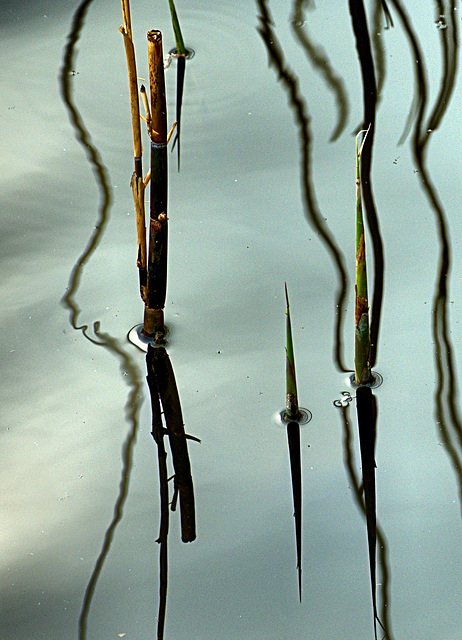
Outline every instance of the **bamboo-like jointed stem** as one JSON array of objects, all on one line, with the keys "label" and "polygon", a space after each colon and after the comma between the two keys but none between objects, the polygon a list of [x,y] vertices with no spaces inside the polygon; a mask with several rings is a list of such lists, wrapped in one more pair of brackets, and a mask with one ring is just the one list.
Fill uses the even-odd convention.
[{"label": "bamboo-like jointed stem", "polygon": [[286,412],[284,416],[285,420],[290,421],[298,421],[301,417],[301,413],[299,409],[296,379],[295,364],[291,325],[289,301],[287,287],[285,283],[285,291],[287,308],[286,309]]},{"label": "bamboo-like jointed stem", "polygon": [[144,198],[144,185],[142,173],[142,149],[140,116],[138,86],[135,53],[132,37],[132,33],[129,0],[121,0],[123,19],[124,24],[119,29],[123,36],[126,55],[128,75],[134,152],[134,172],[131,182],[136,215],[137,243],[137,264],[139,271],[140,291],[141,297],[145,302],[146,294],[147,266],[146,233]]},{"label": "bamboo-like jointed stem", "polygon": [[135,170],[138,176],[142,174],[136,170],[137,159],[141,160],[142,149],[138,87],[135,53],[132,37],[129,0],[121,0],[124,25],[118,29],[123,34],[126,54],[129,84],[132,123],[135,166]]},{"label": "bamboo-like jointed stem", "polygon": [[370,360],[370,347],[369,314],[367,280],[365,234],[362,211],[360,165],[360,156],[369,130],[367,128],[360,148],[358,150],[358,137],[365,131],[360,131],[356,137],[355,143],[356,155],[356,273],[355,296],[355,384],[365,384],[369,382],[371,377]]},{"label": "bamboo-like jointed stem", "polygon": [[162,41],[162,35],[160,31],[154,30],[147,33],[151,106],[151,114],[149,132],[151,140],[151,172],[150,205],[147,294],[143,332],[150,336],[157,336],[161,343],[165,331],[163,310],[165,305],[167,277],[167,247],[168,229],[167,206],[167,126],[165,88]]},{"label": "bamboo-like jointed stem", "polygon": [[162,33],[157,30],[147,32],[150,89],[151,105],[151,116],[152,132],[150,132],[152,142],[159,145],[166,144],[167,136],[166,103],[162,40]]},{"label": "bamboo-like jointed stem", "polygon": [[146,122],[148,126],[148,131],[149,131],[151,124],[151,115],[150,111],[149,102],[147,96],[146,90],[144,85],[141,85],[140,90],[140,92],[143,104],[145,109],[146,115]]},{"label": "bamboo-like jointed stem", "polygon": [[147,291],[147,261],[146,238],[145,205],[144,206],[145,186],[143,178],[138,176],[133,172],[131,183],[135,208],[138,251],[137,258],[137,265],[140,272],[140,294],[143,301],[146,299]]}]

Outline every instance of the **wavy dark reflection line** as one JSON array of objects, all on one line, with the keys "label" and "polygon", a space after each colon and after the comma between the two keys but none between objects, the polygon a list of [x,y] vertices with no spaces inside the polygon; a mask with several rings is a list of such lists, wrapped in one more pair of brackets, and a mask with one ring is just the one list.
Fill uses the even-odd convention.
[{"label": "wavy dark reflection line", "polygon": [[349,110],[349,105],[348,96],[342,79],[335,71],[332,67],[327,54],[320,45],[314,44],[309,37],[306,28],[306,17],[304,9],[305,0],[294,0],[291,21],[291,25],[295,36],[301,46],[305,52],[312,65],[319,74],[326,84],[327,88],[334,94],[337,108],[337,123],[332,133],[329,141],[332,142],[339,138],[346,126],[348,120]]},{"label": "wavy dark reflection line", "polygon": [[[376,532],[378,545],[379,567],[381,588],[380,611],[380,620],[383,626],[386,631],[388,640],[393,640],[391,624],[391,576],[389,560],[388,544],[387,539],[380,525],[376,523]],[[364,518],[366,518],[366,506],[364,500],[363,489],[356,468],[353,446],[353,437],[351,432],[349,416],[349,405],[341,406],[341,416],[343,431],[344,462],[348,477],[352,487],[355,501]]]},{"label": "wavy dark reflection line", "polygon": [[[439,244],[439,254],[432,310],[432,330],[435,348],[434,358],[437,383],[435,393],[435,418],[447,453],[453,467],[458,484],[460,507],[462,512],[462,422],[458,401],[457,375],[450,336],[450,318],[448,302],[451,262],[451,247],[445,211],[432,181],[426,162],[429,141],[436,127],[440,125],[454,88],[457,72],[459,39],[457,22],[453,19],[447,23],[447,28],[452,35],[445,38],[445,42],[451,43],[450,55],[453,59],[453,64],[443,66],[443,74],[448,73],[450,77],[441,79],[441,89],[438,95],[429,120],[425,122],[425,113],[428,101],[427,75],[425,71],[425,62],[421,47],[406,13],[398,0],[390,0],[399,16],[411,50],[414,72],[421,99],[411,142],[411,146],[422,188],[434,213]],[[433,128],[429,126],[431,120],[434,124]],[[442,100],[445,104],[437,105]]]},{"label": "wavy dark reflection line", "polygon": [[122,518],[124,506],[128,493],[130,474],[132,467],[132,457],[138,429],[138,419],[141,403],[141,382],[138,370],[131,357],[119,344],[117,340],[108,334],[99,331],[99,322],[94,322],[93,327],[95,338],[88,334],[88,325],[78,325],[79,307],[75,299],[84,267],[100,242],[109,218],[109,212],[112,200],[111,189],[106,168],[96,147],[92,144],[90,135],[73,100],[73,85],[72,81],[76,58],[76,45],[80,37],[88,9],[93,0],[83,0],[75,12],[63,55],[63,59],[59,80],[61,94],[77,139],[82,146],[91,167],[100,192],[100,201],[97,221],[84,250],[73,267],[66,292],[62,299],[62,303],[69,311],[69,319],[73,328],[81,331],[86,338],[95,345],[103,347],[118,358],[129,389],[129,393],[125,407],[126,419],[130,427],[122,449],[122,470],[118,496],[114,508],[114,516],[105,534],[102,547],[86,589],[79,620],[79,640],[86,640],[88,615],[98,579],[109,552],[116,528]]},{"label": "wavy dark reflection line", "polygon": [[424,104],[426,100],[426,85],[422,81],[424,69],[418,65],[423,61],[418,40],[414,31],[411,26],[408,14],[402,6],[399,0],[390,0],[397,13],[402,25],[405,34],[408,39],[413,61],[414,79],[414,89],[412,102],[403,131],[397,145],[403,144],[416,121],[420,120],[420,124],[415,127],[419,130],[424,111]]},{"label": "wavy dark reflection line", "polygon": [[93,171],[95,179],[100,191],[100,201],[97,222],[84,250],[75,264],[70,275],[66,293],[60,302],[69,310],[69,320],[74,329],[80,330],[88,338],[87,331],[88,325],[77,325],[80,309],[75,298],[80,282],[84,267],[100,242],[109,218],[109,213],[112,201],[112,193],[106,168],[96,147],[92,144],[90,135],[85,126],[73,99],[73,80],[77,53],[76,48],[85,20],[88,9],[93,0],[83,0],[74,14],[63,55],[63,59],[59,77],[59,82],[62,99],[67,109],[70,121],[75,131],[76,138],[82,146]]},{"label": "wavy dark reflection line", "polygon": [[139,414],[142,402],[142,382],[138,368],[131,357],[120,345],[118,341],[107,333],[100,332],[99,323],[95,323],[94,332],[98,340],[91,339],[93,343],[103,347],[119,358],[121,371],[126,378],[130,390],[125,406],[126,420],[130,427],[122,448],[122,469],[119,487],[119,493],[114,506],[113,517],[105,533],[102,546],[86,588],[83,602],[79,619],[79,640],[86,640],[88,619],[92,601],[101,572],[109,553],[116,529],[122,518],[124,506],[128,495],[130,477],[133,463],[133,452],[139,427]]},{"label": "wavy dark reflection line", "polygon": [[[371,37],[373,47],[377,84],[377,103],[381,101],[381,96],[385,83],[387,70],[386,61],[383,29],[387,30],[394,25],[387,6],[382,0],[375,0],[372,19],[373,25],[373,31]],[[383,28],[383,15],[385,15],[385,25]]]},{"label": "wavy dark reflection line", "polygon": [[377,98],[375,71],[365,10],[362,0],[349,0],[350,11],[360,64],[363,87],[364,121],[362,128],[366,129],[371,126],[361,155],[361,180],[363,201],[373,247],[374,263],[374,277],[373,296],[371,310],[370,334],[371,340],[370,367],[374,366],[376,362],[382,309],[384,274],[384,258],[382,238],[373,194],[371,174]]},{"label": "wavy dark reflection line", "polygon": [[272,27],[272,22],[266,0],[257,0],[257,5],[260,13],[258,17],[260,25],[257,29],[267,49],[270,64],[274,67],[281,82],[288,95],[300,133],[301,159],[301,178],[304,201],[305,214],[310,224],[318,233],[330,256],[335,268],[338,282],[336,294],[336,313],[334,345],[334,359],[339,371],[350,371],[344,366],[342,333],[344,316],[344,308],[348,285],[348,279],[342,255],[321,215],[317,204],[311,179],[311,143],[310,118],[306,111],[305,101],[300,94],[298,79],[290,67],[286,64],[283,51]]},{"label": "wavy dark reflection line", "polygon": [[457,14],[457,9],[455,1],[449,3],[448,12],[445,12],[445,7],[442,1],[438,0],[435,7],[437,20],[435,21],[439,27],[442,55],[443,69],[442,69],[440,90],[435,102],[432,113],[429,118],[428,125],[428,129],[432,131],[436,130],[444,117],[454,91],[455,81],[457,73],[458,58],[457,54],[458,48],[458,30],[456,18]]}]

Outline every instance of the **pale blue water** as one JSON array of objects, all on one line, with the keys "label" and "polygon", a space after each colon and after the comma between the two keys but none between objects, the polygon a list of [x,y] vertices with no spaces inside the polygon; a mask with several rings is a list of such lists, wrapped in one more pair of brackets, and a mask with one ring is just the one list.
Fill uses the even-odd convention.
[{"label": "pale blue water", "polygon": [[[176,152],[170,154],[169,267],[166,319],[172,328],[171,358],[182,403],[186,431],[202,440],[188,443],[196,497],[197,540],[181,544],[178,513],[171,514],[168,594],[165,639],[214,640],[374,638],[365,519],[355,502],[352,470],[361,474],[354,401],[345,412],[333,404],[348,389],[348,373],[338,369],[336,354],[350,371],[353,355],[354,189],[354,135],[363,118],[360,69],[346,3],[319,3],[304,16],[302,31],[342,83],[335,94],[307,58],[291,25],[295,8],[283,2],[270,2],[273,42],[278,41],[305,120],[291,106],[287,83],[280,81],[258,30],[262,8],[253,3],[176,3],[186,41],[196,54],[187,64],[183,111],[181,173],[176,172]],[[106,543],[108,548],[86,617],[86,639],[157,637],[159,488],[143,353],[127,343],[126,332],[143,319],[136,272],[135,222],[129,183],[133,165],[125,63],[119,2],[90,2],[76,52],[71,96],[88,136],[86,152],[76,137],[58,88],[63,52],[77,2],[2,3],[0,14],[2,146],[1,199],[2,417],[0,429],[1,560],[0,640],[77,639],[86,589]],[[378,403],[376,460],[377,518],[385,540],[385,568],[378,543],[377,600],[393,638],[458,640],[461,626],[461,428],[457,387],[461,347],[461,234],[458,209],[461,198],[459,148],[461,85],[456,73],[454,93],[442,96],[447,110],[427,146],[424,182],[435,187],[429,196],[423,188],[422,171],[412,153],[412,134],[398,147],[414,95],[413,60],[395,5],[389,4],[395,27],[379,30],[385,46],[386,72],[376,119],[372,180],[385,260],[383,303],[375,366],[384,382],[374,393]],[[284,281],[289,287],[300,402],[314,417],[301,431],[303,478],[303,601],[299,604],[287,439],[273,417],[284,407]],[[441,38],[448,37],[449,60],[457,60],[448,4],[445,21],[414,1],[406,6],[425,58],[428,100],[422,130],[443,87]],[[166,52],[175,45],[167,3],[136,3],[131,10],[140,77],[147,78],[145,32],[155,27],[163,31]],[[175,118],[175,63],[166,72],[169,123]],[[370,289],[374,291],[372,240],[367,237]],[[341,268],[348,277],[339,326],[337,305],[343,284]],[[339,90],[349,110],[337,112]],[[444,239],[449,241],[450,270],[445,262]],[[353,459],[346,463],[350,435]]]}]

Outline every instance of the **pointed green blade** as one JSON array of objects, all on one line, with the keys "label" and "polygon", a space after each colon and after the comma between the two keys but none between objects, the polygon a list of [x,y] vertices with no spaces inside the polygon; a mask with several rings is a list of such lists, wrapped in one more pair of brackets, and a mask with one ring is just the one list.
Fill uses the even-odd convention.
[{"label": "pointed green blade", "polygon": [[178,18],[174,2],[173,0],[169,0],[169,4],[174,32],[176,44],[177,54],[185,56],[187,52],[184,42]]},{"label": "pointed green blade", "polygon": [[285,291],[287,307],[286,310],[286,392],[286,412],[285,417],[289,420],[300,420],[300,413],[298,403],[297,386],[296,382],[295,363],[293,347],[290,313],[290,307],[287,288],[287,284],[285,282]]}]

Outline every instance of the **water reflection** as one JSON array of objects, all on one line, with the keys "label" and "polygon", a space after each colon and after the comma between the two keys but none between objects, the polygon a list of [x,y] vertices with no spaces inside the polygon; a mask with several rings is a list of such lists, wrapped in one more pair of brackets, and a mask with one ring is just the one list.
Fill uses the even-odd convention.
[{"label": "water reflection", "polygon": [[[376,504],[375,471],[375,445],[377,429],[377,408],[376,399],[369,387],[361,386],[356,391],[356,398],[357,418],[362,470],[362,483],[359,478],[356,469],[353,440],[350,424],[349,413],[349,406],[352,396],[344,396],[344,401],[336,404],[341,410],[341,417],[343,429],[344,461],[350,484],[353,489],[353,496],[358,507],[366,519],[372,604],[374,620],[374,633],[377,638],[377,621],[384,630],[387,636],[391,640],[392,636],[390,618],[391,614],[389,554],[386,538],[381,528],[377,523]],[[380,615],[378,613],[376,587],[377,579],[376,554],[377,540],[379,549],[379,582],[381,586]]]},{"label": "water reflection", "polygon": [[146,358],[147,378],[151,398],[152,418],[152,435],[157,446],[160,489],[160,529],[157,541],[160,546],[159,560],[160,572],[159,608],[157,630],[157,639],[163,638],[166,611],[168,576],[169,495],[167,461],[167,455],[164,443],[164,435],[168,435],[174,471],[174,493],[171,505],[172,511],[176,509],[177,498],[179,495],[182,542],[193,542],[196,537],[195,503],[192,476],[179,396],[172,366],[168,355],[164,347],[155,347],[148,345]]},{"label": "water reflection", "polygon": [[[374,52],[374,58],[377,87],[377,102],[380,102],[383,87],[385,83],[386,75],[386,61],[384,41],[382,29],[387,30],[393,26],[393,21],[385,0],[375,0],[372,20],[373,26],[371,38]],[[383,15],[385,15],[385,25],[383,28]]]},{"label": "water reflection", "polygon": [[97,148],[92,144],[91,137],[84,124],[79,111],[73,100],[73,82],[76,60],[76,46],[85,23],[86,13],[92,0],[84,0],[79,6],[74,14],[67,44],[63,54],[63,62],[59,77],[61,94],[77,139],[83,147],[100,191],[100,205],[98,211],[98,219],[85,248],[73,267],[66,292],[61,302],[69,310],[69,320],[72,327],[82,332],[86,339],[96,346],[100,346],[119,359],[121,368],[129,389],[125,410],[129,430],[122,448],[122,470],[118,496],[115,503],[113,517],[105,533],[102,547],[87,585],[78,624],[79,632],[79,640],[85,640],[87,636],[87,625],[92,601],[101,572],[109,553],[116,529],[122,518],[124,506],[127,498],[132,464],[133,451],[139,426],[139,414],[142,402],[141,381],[137,366],[129,353],[120,344],[116,338],[100,331],[100,324],[97,320],[93,324],[93,336],[89,332],[89,325],[78,325],[80,308],[76,301],[76,297],[84,267],[98,246],[108,222],[112,196],[107,171]]},{"label": "water reflection", "polygon": [[258,17],[260,25],[258,31],[267,49],[270,64],[276,71],[278,78],[287,94],[299,129],[300,139],[300,166],[303,195],[303,202],[306,216],[324,244],[335,268],[338,282],[336,296],[336,315],[334,345],[334,359],[340,371],[348,371],[344,363],[343,348],[343,327],[344,309],[348,288],[348,279],[343,257],[318,207],[311,175],[311,139],[310,118],[305,101],[300,93],[298,79],[295,73],[286,62],[283,50],[276,36],[269,8],[269,3],[265,0],[256,0],[260,13]]},{"label": "water reflection", "polygon": [[305,52],[307,57],[312,65],[320,75],[327,87],[331,90],[335,97],[337,108],[337,123],[330,137],[330,142],[335,141],[345,129],[348,120],[349,110],[349,105],[348,96],[342,79],[331,66],[328,56],[321,46],[313,43],[310,38],[307,32],[304,7],[306,1],[302,0],[295,0],[293,4],[293,11],[291,21],[292,28],[295,36]]},{"label": "water reflection", "polygon": [[130,426],[128,433],[122,447],[122,469],[118,495],[114,507],[113,517],[105,533],[102,547],[87,585],[79,619],[79,640],[85,640],[87,636],[87,625],[92,601],[103,566],[108,556],[117,526],[122,519],[124,506],[127,499],[133,460],[133,453],[139,426],[139,414],[142,402],[142,383],[138,368],[132,357],[121,346],[116,339],[108,334],[100,331],[99,323],[95,323],[94,330],[97,340],[89,338],[93,344],[100,345],[119,358],[120,362],[120,367],[130,389],[125,408],[127,421]]},{"label": "water reflection", "polygon": [[371,311],[370,334],[371,341],[370,366],[374,366],[376,362],[382,307],[384,272],[384,260],[383,245],[377,213],[373,194],[371,173],[377,100],[377,95],[374,60],[373,60],[366,14],[362,0],[350,0],[349,4],[353,31],[355,36],[361,71],[363,90],[363,107],[364,119],[359,129],[366,129],[370,127],[361,156],[361,182],[363,202],[365,210],[373,248],[374,268],[373,295]]},{"label": "water reflection", "polygon": [[435,364],[437,383],[435,394],[435,417],[442,440],[453,467],[459,486],[459,498],[462,511],[462,422],[458,401],[457,375],[455,367],[454,352],[450,336],[450,317],[448,303],[451,262],[451,244],[446,214],[427,166],[428,147],[432,134],[440,126],[453,94],[457,72],[459,41],[459,31],[456,19],[455,4],[451,2],[446,14],[440,2],[436,8],[443,62],[439,91],[430,113],[426,118],[429,91],[425,61],[421,45],[407,13],[398,0],[390,0],[399,18],[410,49],[418,100],[414,100],[413,127],[411,141],[411,147],[415,160],[422,189],[435,216],[439,243],[439,254],[432,313],[432,327],[435,349]]},{"label": "water reflection", "polygon": [[291,421],[287,425],[287,432],[293,495],[294,513],[296,540],[297,564],[298,576],[299,596],[300,602],[302,598],[302,484],[301,461],[300,438],[300,426],[298,422]]},{"label": "water reflection", "polygon": [[[178,173],[180,170],[180,143],[182,108],[186,66],[186,55],[175,55],[177,66],[176,102],[176,119],[177,125],[171,151],[177,146],[177,161]],[[177,52],[175,48],[174,52]]]},{"label": "water reflection", "polygon": [[79,111],[73,99],[73,85],[77,54],[76,46],[85,22],[87,11],[93,0],[84,0],[78,7],[74,14],[71,27],[63,54],[63,61],[59,77],[59,81],[62,99],[68,111],[69,118],[75,132],[76,137],[86,154],[100,192],[100,201],[96,223],[85,248],[75,264],[70,276],[66,293],[62,299],[63,305],[69,310],[70,322],[74,329],[80,330],[88,338],[88,325],[77,325],[80,308],[76,301],[76,295],[80,282],[84,267],[94,252],[101,240],[108,222],[110,209],[112,202],[112,192],[107,171],[98,150],[92,143],[91,136],[85,126]]}]

